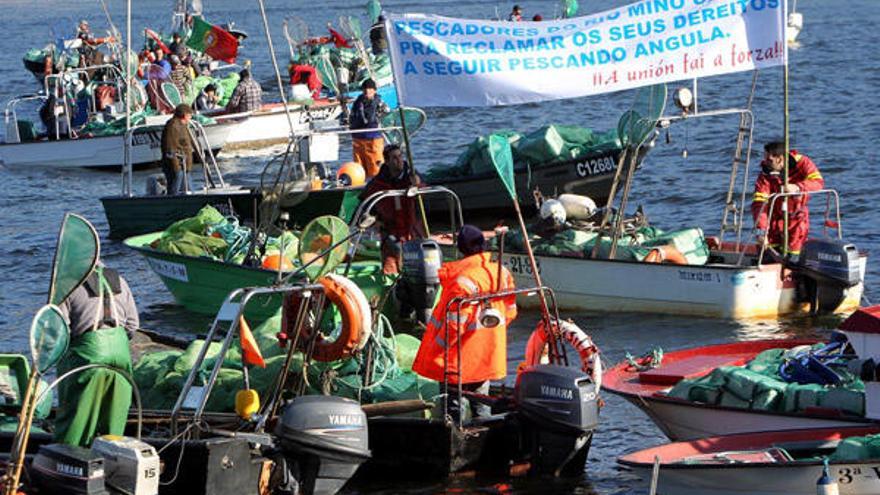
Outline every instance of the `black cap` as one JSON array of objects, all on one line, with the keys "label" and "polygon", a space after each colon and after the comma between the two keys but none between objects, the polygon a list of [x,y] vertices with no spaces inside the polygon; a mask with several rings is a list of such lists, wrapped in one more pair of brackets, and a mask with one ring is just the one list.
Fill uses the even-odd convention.
[{"label": "black cap", "polygon": [[369,78],[362,82],[361,88],[362,90],[371,89],[377,89],[377,86],[374,80],[370,78]]},{"label": "black cap", "polygon": [[485,251],[486,243],[482,230],[470,224],[464,224],[458,232],[457,245],[460,252],[468,256]]}]

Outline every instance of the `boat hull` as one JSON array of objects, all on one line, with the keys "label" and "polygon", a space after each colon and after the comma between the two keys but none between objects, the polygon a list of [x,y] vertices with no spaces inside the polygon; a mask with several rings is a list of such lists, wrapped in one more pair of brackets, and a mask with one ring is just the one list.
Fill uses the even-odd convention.
[{"label": "boat hull", "polygon": [[[164,229],[176,221],[193,216],[205,205],[212,205],[225,212],[231,208],[242,222],[253,221],[255,208],[262,202],[262,194],[253,190],[232,188],[218,190],[198,191],[193,194],[173,196],[113,196],[101,198],[110,229],[109,237],[113,239],[122,239]],[[309,220],[322,215],[337,215],[344,214],[345,205],[351,195],[358,195],[360,190],[339,188],[308,192],[300,194],[282,206],[282,210],[290,213],[290,225],[304,226]]]},{"label": "boat hull", "polygon": [[[124,164],[124,135],[119,135],[50,141],[36,141],[0,144],[0,162],[9,167],[88,168],[107,169],[120,169]],[[158,166],[162,159],[161,144],[162,126],[136,132],[132,138],[131,159],[133,167],[144,168],[151,166]],[[219,151],[223,146],[231,130],[236,124],[205,126],[206,136],[212,150]]]},{"label": "boat hull", "polygon": [[[201,314],[213,315],[218,312],[227,295],[236,288],[273,285],[278,279],[278,273],[257,267],[251,267],[217,261],[206,257],[196,257],[166,253],[154,249],[149,245],[161,236],[163,232],[156,232],[126,239],[124,244],[142,254],[150,267],[171,293],[176,302],[190,311]],[[354,262],[348,276],[362,289],[369,300],[380,297],[384,291],[383,279],[380,262]],[[280,306],[280,298],[274,297],[250,303],[247,316],[258,323],[274,315]]]},{"label": "boat hull", "polygon": [[[779,264],[767,264],[759,268],[754,266],[708,265],[694,266],[635,262],[618,260],[603,260],[554,256],[535,256],[544,283],[555,289],[558,305],[567,310],[637,312],[730,318],[765,318],[794,313],[802,310],[804,305],[796,301],[796,285],[787,271]],[[504,262],[519,285],[532,284],[534,279],[527,256],[523,254],[505,254]],[[864,288],[862,283],[846,290],[846,298],[839,308],[838,312],[848,312],[858,307]],[[861,256],[860,269],[864,279],[867,257]],[[521,304],[527,306],[537,304],[532,298],[523,298]]]},{"label": "boat hull", "polygon": [[[291,130],[283,104],[265,104],[260,111],[249,114],[218,115],[213,117],[219,122],[235,122],[235,126],[230,133],[223,149],[227,151],[241,149],[254,149],[288,142]],[[303,132],[309,129],[311,123],[337,119],[341,113],[341,108],[338,103],[322,100],[320,104],[310,107],[307,111],[302,105],[288,104],[291,120],[293,124],[294,132]]]},{"label": "boat hull", "polygon": [[[584,195],[593,199],[597,204],[604,205],[610,192],[621,150],[617,149],[596,153],[578,159],[533,167],[529,170],[517,170],[515,177],[518,197],[522,200],[524,213],[533,211],[532,192],[537,188],[545,195],[549,196],[566,193]],[[468,221],[484,226],[494,226],[499,219],[512,215],[514,211],[510,197],[499,181],[498,175],[494,171],[490,173],[460,177],[438,178],[431,182],[448,187],[458,195]],[[445,199],[426,198],[430,215],[440,221],[449,221],[449,208]]]},{"label": "boat hull", "polygon": [[674,441],[694,440],[704,437],[768,431],[778,431],[833,427],[847,427],[861,425],[869,426],[873,424],[870,420],[851,420],[778,413],[767,413],[753,410],[718,407],[680,401],[664,400],[640,396],[625,396],[627,400],[647,414],[668,438]]}]

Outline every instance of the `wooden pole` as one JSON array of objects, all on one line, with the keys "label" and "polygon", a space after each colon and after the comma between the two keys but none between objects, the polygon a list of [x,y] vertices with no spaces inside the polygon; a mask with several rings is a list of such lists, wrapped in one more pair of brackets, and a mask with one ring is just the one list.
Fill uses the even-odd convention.
[{"label": "wooden pole", "polygon": [[[789,104],[789,76],[787,42],[787,16],[783,15],[783,43],[785,43],[785,63],[783,64],[784,118],[783,124],[784,144],[783,192],[785,192],[789,184],[789,158],[790,148],[789,135],[790,127]],[[788,198],[784,197],[782,198],[783,224],[783,256],[789,255],[789,223]]]}]

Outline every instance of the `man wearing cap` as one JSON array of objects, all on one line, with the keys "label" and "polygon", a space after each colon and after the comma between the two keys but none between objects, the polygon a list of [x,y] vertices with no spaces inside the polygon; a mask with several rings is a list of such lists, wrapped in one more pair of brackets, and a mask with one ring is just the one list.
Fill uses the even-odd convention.
[{"label": "man wearing cap", "polygon": [[363,92],[355,101],[352,106],[350,118],[350,129],[354,131],[365,130],[352,134],[353,160],[361,164],[364,168],[367,179],[371,178],[379,173],[379,167],[383,160],[384,141],[381,131],[375,130],[380,127],[380,119],[382,114],[388,112],[388,107],[377,93],[376,83],[372,79],[368,79],[363,82],[361,87]]},{"label": "man wearing cap", "polygon": [[[456,299],[514,289],[514,281],[508,270],[491,261],[491,254],[486,251],[486,242],[481,230],[471,225],[465,225],[458,231],[457,246],[464,258],[443,264],[439,271],[442,293],[428,324],[412,368],[418,375],[441,382],[447,377],[451,385],[461,383],[463,390],[488,393],[489,380],[503,379],[507,374],[506,329],[517,315],[514,296],[489,298],[477,304],[460,304]],[[458,360],[459,345],[461,350],[461,364]]]},{"label": "man wearing cap", "polygon": [[163,156],[162,169],[165,176],[169,195],[184,194],[192,188],[188,173],[192,168],[192,159],[194,147],[188,125],[192,117],[193,111],[188,104],[180,104],[175,108],[173,117],[165,124],[162,135],[161,144]]}]

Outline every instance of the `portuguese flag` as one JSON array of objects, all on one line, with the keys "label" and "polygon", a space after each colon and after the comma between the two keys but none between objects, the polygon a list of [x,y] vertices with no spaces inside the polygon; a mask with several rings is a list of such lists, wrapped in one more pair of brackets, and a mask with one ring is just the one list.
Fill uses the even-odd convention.
[{"label": "portuguese flag", "polygon": [[229,63],[234,63],[237,54],[238,44],[238,40],[231,34],[218,26],[209,23],[205,21],[200,17],[194,17],[192,33],[187,41],[187,46],[197,51],[203,52],[215,59],[225,61]]}]

